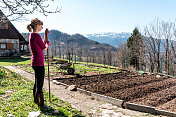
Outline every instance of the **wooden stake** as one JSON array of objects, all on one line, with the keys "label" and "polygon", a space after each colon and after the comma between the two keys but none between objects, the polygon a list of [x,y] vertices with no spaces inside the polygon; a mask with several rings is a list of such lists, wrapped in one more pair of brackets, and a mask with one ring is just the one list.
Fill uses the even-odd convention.
[{"label": "wooden stake", "polygon": [[[49,102],[51,102],[50,89],[50,78],[49,65],[49,48],[48,46],[47,52],[48,66],[48,78],[49,92]],[[49,31],[46,27],[45,34],[45,41],[48,41],[48,35]]]}]

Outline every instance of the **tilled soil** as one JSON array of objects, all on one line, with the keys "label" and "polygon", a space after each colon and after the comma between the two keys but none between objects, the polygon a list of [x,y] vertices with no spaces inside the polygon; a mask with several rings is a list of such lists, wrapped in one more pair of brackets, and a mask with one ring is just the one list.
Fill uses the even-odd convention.
[{"label": "tilled soil", "polygon": [[104,95],[131,102],[144,105],[153,106],[162,109],[170,111],[176,111],[176,79],[172,78],[165,78],[164,76],[156,77],[156,75],[141,74],[129,72],[130,71],[122,71],[122,72],[114,74],[99,75],[83,77],[81,78],[76,78],[58,79],[59,82],[62,82],[69,85],[73,85],[73,84],[80,88],[93,92]]},{"label": "tilled soil", "polygon": [[158,109],[171,111],[172,112],[176,112],[176,98],[172,100],[165,103],[164,104],[157,107]]},{"label": "tilled soil", "polygon": [[[134,99],[132,102],[135,102],[139,104],[152,106],[156,107],[164,104],[171,100],[176,99],[176,86],[172,86],[174,87],[169,88],[153,93],[150,94],[146,96],[144,96],[141,98]],[[144,100],[146,101],[143,101]]]}]

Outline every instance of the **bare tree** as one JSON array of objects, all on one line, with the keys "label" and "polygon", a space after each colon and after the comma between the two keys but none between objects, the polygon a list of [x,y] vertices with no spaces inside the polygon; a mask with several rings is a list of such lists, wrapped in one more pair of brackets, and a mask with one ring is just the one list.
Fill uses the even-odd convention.
[{"label": "bare tree", "polygon": [[101,50],[100,52],[98,51],[95,52],[96,56],[96,63],[101,63]]},{"label": "bare tree", "polygon": [[112,65],[112,56],[113,56],[111,51],[108,47],[106,53],[107,63],[110,65]]},{"label": "bare tree", "polygon": [[128,68],[128,59],[127,55],[128,57],[127,50],[127,45],[125,44],[123,45],[122,45],[118,48],[117,49],[117,53],[116,57],[117,55],[117,60],[120,60],[118,62],[118,66],[119,66],[125,69],[127,68],[128,70],[127,66]]},{"label": "bare tree", "polygon": [[61,7],[59,10],[58,7],[51,11],[49,10],[50,8],[49,4],[52,2],[56,1],[54,0],[0,0],[0,8],[4,13],[4,11],[8,11],[8,16],[6,13],[6,15],[8,18],[8,20],[10,16],[10,20],[15,20],[23,18],[24,15],[29,14],[34,14],[32,13],[37,12],[41,13],[46,16],[50,13],[56,13],[61,12]]},{"label": "bare tree", "polygon": [[162,25],[162,29],[163,27],[162,34],[162,38],[165,39],[165,43],[163,44],[165,49],[165,70],[168,74],[169,72],[170,66],[171,62],[170,64],[171,60],[170,62],[171,58],[171,44],[173,33],[173,25],[174,27],[173,23],[169,22],[164,22],[163,20]]},{"label": "bare tree", "polygon": [[173,68],[173,72],[174,70],[173,75],[175,75],[175,71],[176,59],[176,26],[174,23],[173,25],[173,40],[172,38],[171,43],[172,53],[171,51],[172,55],[171,53],[172,57],[171,55],[172,59],[172,63],[174,64],[171,64]]},{"label": "bare tree", "polygon": [[[149,25],[150,26],[145,27],[144,31],[144,35],[146,38],[146,54],[147,52],[146,56],[147,55],[150,62],[150,69],[152,73],[156,67],[157,71],[158,73],[160,70],[160,55],[161,39],[162,36],[161,29],[162,31],[161,27],[161,23],[158,19],[154,21],[155,22]],[[155,65],[156,62],[156,66]]]},{"label": "bare tree", "polygon": [[51,50],[52,56],[56,57],[57,55],[57,44],[55,40],[54,39],[54,44],[52,46]]},{"label": "bare tree", "polygon": [[81,47],[78,51],[78,55],[79,61],[81,61],[82,63],[83,59],[83,49]]},{"label": "bare tree", "polygon": [[[176,58],[176,28],[174,24],[173,31],[173,40],[171,40],[171,45],[172,51],[174,58]],[[174,62],[174,64],[176,64],[176,60]]]},{"label": "bare tree", "polygon": [[96,63],[103,64],[104,62],[104,52],[102,51],[100,51],[96,53],[97,58],[98,62]]},{"label": "bare tree", "polygon": [[95,63],[96,57],[96,55],[94,51],[91,51],[90,56],[92,64],[93,63]]},{"label": "bare tree", "polygon": [[61,58],[61,41],[59,41],[58,44],[58,50],[59,58]]}]

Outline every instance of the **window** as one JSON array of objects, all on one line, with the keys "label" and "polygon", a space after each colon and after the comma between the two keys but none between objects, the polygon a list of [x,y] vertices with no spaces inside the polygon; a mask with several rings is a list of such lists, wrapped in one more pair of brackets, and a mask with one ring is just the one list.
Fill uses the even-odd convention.
[{"label": "window", "polygon": [[1,23],[0,25],[0,29],[8,29],[8,23]]},{"label": "window", "polygon": [[12,50],[13,48],[13,44],[11,43],[7,43],[7,48],[8,50]]},{"label": "window", "polygon": [[3,22],[1,25],[2,30],[3,29],[5,28],[5,24]]},{"label": "window", "polygon": [[0,48],[2,49],[6,49],[6,44],[0,44]]}]

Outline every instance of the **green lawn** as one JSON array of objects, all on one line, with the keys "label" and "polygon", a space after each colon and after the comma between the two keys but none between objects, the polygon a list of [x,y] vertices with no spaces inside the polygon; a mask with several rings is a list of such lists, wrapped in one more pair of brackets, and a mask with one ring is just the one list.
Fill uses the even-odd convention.
[{"label": "green lawn", "polygon": [[29,58],[21,58],[19,59],[0,59],[0,65],[3,66],[10,66],[15,65],[26,64],[30,64],[31,63],[31,59]]},{"label": "green lawn", "polygon": [[[47,116],[48,117],[58,116],[59,117],[82,117],[84,116],[80,112],[73,108],[71,106],[68,102],[64,102],[60,99],[56,97],[53,95],[51,95],[51,99],[52,103],[48,102],[49,99],[48,94],[45,90],[44,93],[44,94],[46,101],[45,103],[48,107],[49,105],[52,109],[51,109],[45,110],[44,111],[39,109],[37,105],[33,102],[33,93],[32,95],[33,82],[31,82],[24,78],[14,72],[9,71],[0,67],[0,117],[5,117],[8,115],[6,114],[11,114],[16,117],[27,117],[29,113],[29,112],[36,111],[40,111],[40,116],[43,117]],[[54,109],[56,109],[60,111],[59,114],[55,115],[52,114],[53,110],[51,110]]]}]

